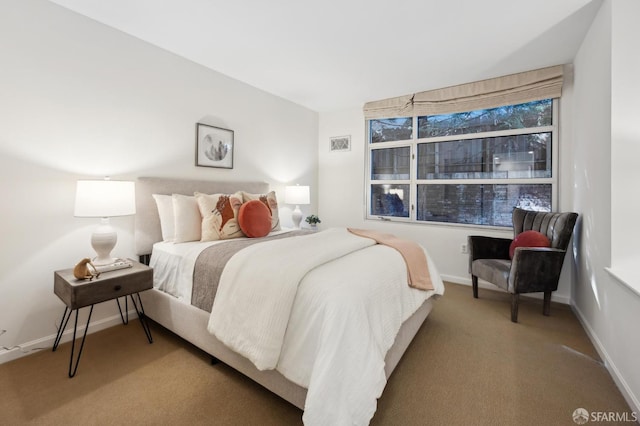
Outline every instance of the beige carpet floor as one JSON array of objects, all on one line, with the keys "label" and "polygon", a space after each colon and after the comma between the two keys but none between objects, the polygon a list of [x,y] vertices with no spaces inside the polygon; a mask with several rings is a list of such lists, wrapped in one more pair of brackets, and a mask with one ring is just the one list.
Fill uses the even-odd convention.
[{"label": "beige carpet floor", "polygon": [[[630,412],[629,408],[571,310],[567,306],[553,304],[550,318],[541,315],[541,301],[522,298],[518,325],[511,323],[509,299],[506,294],[480,289],[480,300],[472,299],[471,287],[447,284],[445,296],[438,301],[389,381],[371,425],[575,425],[571,415],[578,408],[594,411]],[[0,425],[301,425],[301,411],[223,364],[210,365],[208,356],[156,324],[152,324],[154,343],[149,345],[138,322],[132,322],[127,326],[117,326],[88,336],[77,376],[71,380],[67,377],[70,343],[62,344],[56,352],[42,351],[0,366]]]}]

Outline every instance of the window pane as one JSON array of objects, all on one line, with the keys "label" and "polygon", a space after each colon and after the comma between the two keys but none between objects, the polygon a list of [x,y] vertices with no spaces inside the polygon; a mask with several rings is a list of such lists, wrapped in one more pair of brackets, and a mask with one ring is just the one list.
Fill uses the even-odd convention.
[{"label": "window pane", "polygon": [[418,138],[424,138],[440,136],[446,136],[473,133],[547,126],[552,124],[552,100],[548,99],[515,105],[511,105],[495,108],[459,113],[418,117]]},{"label": "window pane", "polygon": [[410,177],[410,147],[400,147],[396,148],[371,150],[371,179],[376,180],[408,180]]},{"label": "window pane", "polygon": [[417,219],[421,221],[428,221],[512,227],[512,211],[514,207],[538,211],[551,211],[551,203],[552,189],[551,184],[535,184],[531,185],[507,184],[492,185],[488,184],[439,184],[435,185],[418,185],[417,204]]},{"label": "window pane", "polygon": [[552,176],[551,155],[551,133],[536,133],[531,134],[490,138],[424,143],[418,144],[418,179],[465,179],[548,178]]},{"label": "window pane", "polygon": [[413,121],[412,117],[404,117],[402,118],[382,119],[370,120],[370,143],[388,142],[392,141],[409,140],[412,138],[412,127]]},{"label": "window pane", "polygon": [[410,193],[408,184],[391,185],[383,184],[371,185],[371,214],[375,216],[409,217],[409,203]]}]

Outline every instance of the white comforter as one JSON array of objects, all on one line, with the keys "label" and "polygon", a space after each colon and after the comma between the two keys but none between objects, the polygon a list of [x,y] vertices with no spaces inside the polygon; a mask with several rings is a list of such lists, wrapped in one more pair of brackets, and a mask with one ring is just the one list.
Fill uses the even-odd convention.
[{"label": "white comforter", "polygon": [[427,297],[444,292],[444,287],[435,265],[427,254],[434,290],[426,292],[407,287],[407,268],[401,255],[392,248],[373,244],[372,240],[351,235],[346,229],[332,229],[315,234],[256,244],[239,252],[230,259],[220,280],[209,324],[209,331],[232,348],[250,359],[260,369],[275,368],[290,380],[308,389],[303,420],[306,425],[367,425],[376,410],[376,401],[386,384],[384,359],[402,323],[418,309]]},{"label": "white comforter", "polygon": [[319,266],[364,248],[376,244],[373,240],[356,236],[343,229],[331,229],[331,230],[310,235],[283,239],[261,244],[255,244],[244,249],[232,257],[225,266],[214,301],[208,326],[208,330],[222,342],[250,360],[259,370],[274,369],[277,365],[292,307],[300,282],[308,272]]}]

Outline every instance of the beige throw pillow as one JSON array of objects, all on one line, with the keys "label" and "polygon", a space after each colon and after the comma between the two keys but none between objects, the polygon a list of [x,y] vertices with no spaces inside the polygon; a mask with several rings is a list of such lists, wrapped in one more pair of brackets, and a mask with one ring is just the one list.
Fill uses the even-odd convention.
[{"label": "beige throw pillow", "polygon": [[201,217],[202,215],[201,228],[201,241],[210,241],[236,238],[244,236],[238,222],[238,214],[243,198],[240,192],[232,194],[214,194],[210,195],[196,192],[195,196]]}]

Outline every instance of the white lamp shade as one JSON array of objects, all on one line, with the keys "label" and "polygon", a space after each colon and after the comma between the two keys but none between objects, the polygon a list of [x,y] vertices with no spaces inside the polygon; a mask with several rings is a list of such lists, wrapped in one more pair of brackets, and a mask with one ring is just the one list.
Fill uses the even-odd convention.
[{"label": "white lamp shade", "polygon": [[135,183],[131,181],[89,180],[81,180],[77,182],[74,216],[79,217],[110,217],[132,215],[136,213],[135,204]]},{"label": "white lamp shade", "polygon": [[301,186],[298,185],[294,186],[285,186],[285,203],[289,204],[300,205],[310,204],[310,195],[309,186]]}]

